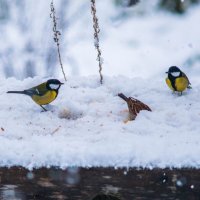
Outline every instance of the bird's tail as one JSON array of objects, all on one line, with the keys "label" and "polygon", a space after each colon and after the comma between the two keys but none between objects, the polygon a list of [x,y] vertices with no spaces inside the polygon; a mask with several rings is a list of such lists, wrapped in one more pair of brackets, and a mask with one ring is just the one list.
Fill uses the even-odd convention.
[{"label": "bird's tail", "polygon": [[24,91],[9,91],[6,93],[13,93],[22,94],[26,94],[26,92]]},{"label": "bird's tail", "polygon": [[128,100],[128,99],[123,93],[119,93],[118,96],[127,102]]}]

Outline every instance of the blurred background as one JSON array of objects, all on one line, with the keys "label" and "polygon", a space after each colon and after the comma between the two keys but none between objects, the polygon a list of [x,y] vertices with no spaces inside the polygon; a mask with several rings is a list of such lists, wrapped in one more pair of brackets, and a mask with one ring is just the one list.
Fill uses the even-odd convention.
[{"label": "blurred background", "polygon": [[[110,76],[122,75],[130,77],[141,77],[145,78],[155,76],[165,72],[169,66],[174,65],[184,68],[186,72],[190,70],[195,74],[200,71],[199,67],[200,63],[200,30],[198,27],[200,16],[200,7],[199,0],[160,0],[148,1],[142,0],[136,5],[133,4],[134,0],[97,0],[96,4],[99,21],[100,31],[100,46],[104,62],[103,67],[103,74]],[[0,77],[15,77],[19,79],[36,76],[50,77],[48,76],[62,77],[57,54],[57,48],[53,39],[52,20],[50,17],[50,0],[43,1],[27,0],[0,0]],[[94,47],[93,30],[93,25],[90,7],[90,1],[54,0],[54,4],[58,21],[58,29],[61,33],[60,41],[61,55],[64,68],[67,76],[75,76],[98,75],[98,64],[96,60],[97,53]]]}]

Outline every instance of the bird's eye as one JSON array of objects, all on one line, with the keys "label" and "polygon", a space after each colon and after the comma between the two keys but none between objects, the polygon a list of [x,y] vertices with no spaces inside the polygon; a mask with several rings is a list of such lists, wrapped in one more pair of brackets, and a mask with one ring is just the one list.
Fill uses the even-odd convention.
[{"label": "bird's eye", "polygon": [[59,87],[59,85],[57,84],[49,84],[49,87],[52,89],[58,89]]},{"label": "bird's eye", "polygon": [[171,75],[175,77],[176,77],[180,76],[180,72],[172,72]]}]

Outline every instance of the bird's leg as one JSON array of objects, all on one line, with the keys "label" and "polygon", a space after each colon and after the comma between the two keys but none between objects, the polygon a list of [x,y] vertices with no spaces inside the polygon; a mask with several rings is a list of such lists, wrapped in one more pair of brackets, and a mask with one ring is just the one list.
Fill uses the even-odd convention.
[{"label": "bird's leg", "polygon": [[44,111],[45,113],[47,111],[41,104],[40,106]]},{"label": "bird's leg", "polygon": [[182,96],[182,92],[177,92],[178,96]]}]

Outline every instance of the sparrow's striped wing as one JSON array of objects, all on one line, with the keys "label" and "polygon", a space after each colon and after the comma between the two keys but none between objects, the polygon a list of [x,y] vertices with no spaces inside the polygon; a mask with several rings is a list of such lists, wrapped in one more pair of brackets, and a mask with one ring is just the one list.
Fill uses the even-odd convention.
[{"label": "sparrow's striped wing", "polygon": [[149,107],[150,106],[148,106],[142,102],[132,97],[129,97],[128,100],[128,102],[127,102],[129,110],[130,116],[132,119],[133,120],[135,119],[138,113],[142,110],[152,111],[151,110]]}]

